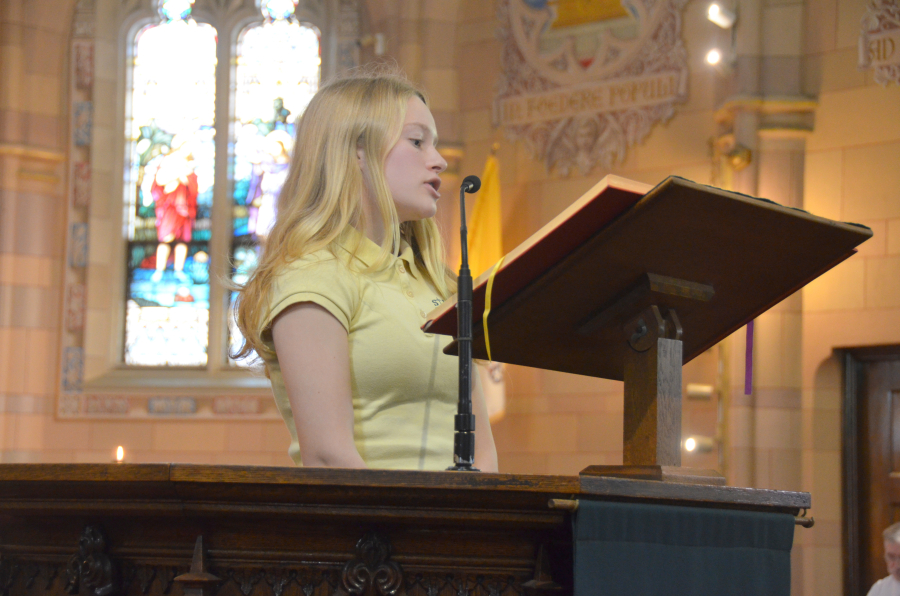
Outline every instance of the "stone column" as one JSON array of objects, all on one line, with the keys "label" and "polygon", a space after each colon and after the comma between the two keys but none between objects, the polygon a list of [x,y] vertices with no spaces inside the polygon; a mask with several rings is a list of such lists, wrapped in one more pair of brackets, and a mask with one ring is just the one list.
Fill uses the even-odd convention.
[{"label": "stone column", "polygon": [[10,0],[0,3],[0,62],[3,72],[0,82],[0,462],[38,461],[44,448],[45,428],[51,421],[59,378],[59,336],[62,288],[62,261],[65,250],[65,196],[66,156],[63,150],[63,96],[60,63],[66,55],[66,42],[71,16],[71,2],[57,3]]}]

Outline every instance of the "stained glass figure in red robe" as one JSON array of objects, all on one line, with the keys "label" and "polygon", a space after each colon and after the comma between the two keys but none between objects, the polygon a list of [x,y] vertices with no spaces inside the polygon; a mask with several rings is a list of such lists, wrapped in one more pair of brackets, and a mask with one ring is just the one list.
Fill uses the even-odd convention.
[{"label": "stained glass figure in red robe", "polygon": [[156,255],[156,270],[151,279],[155,282],[161,281],[174,245],[174,272],[179,281],[186,282],[189,280],[183,271],[188,249],[187,243],[191,241],[193,225],[197,215],[198,182],[194,167],[194,158],[187,143],[177,144],[177,138],[172,150],[162,160],[155,174],[150,193],[155,206],[157,237],[159,242]]}]

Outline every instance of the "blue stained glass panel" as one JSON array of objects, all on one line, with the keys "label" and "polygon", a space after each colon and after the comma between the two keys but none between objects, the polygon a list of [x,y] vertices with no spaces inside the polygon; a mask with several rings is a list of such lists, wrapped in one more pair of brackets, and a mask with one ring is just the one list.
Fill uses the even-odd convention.
[{"label": "blue stained glass panel", "polygon": [[[288,172],[297,118],[301,115],[320,85],[320,32],[311,25],[298,23],[289,17],[292,1],[264,3],[263,10],[267,20],[244,31],[239,40],[236,68],[232,196],[233,206],[232,280],[243,284],[256,266],[259,253],[275,220],[279,195]],[[244,341],[232,320],[229,329],[229,346],[232,354]]]}]

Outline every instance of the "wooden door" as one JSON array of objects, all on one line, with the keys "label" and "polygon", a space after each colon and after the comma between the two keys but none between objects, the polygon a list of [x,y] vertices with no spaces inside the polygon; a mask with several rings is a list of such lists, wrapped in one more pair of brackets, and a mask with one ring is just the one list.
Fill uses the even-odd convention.
[{"label": "wooden door", "polygon": [[[891,524],[900,521],[900,347],[879,347],[854,351],[845,362],[845,382],[850,390],[845,392],[844,417],[844,478],[845,560],[847,564],[846,594],[864,596],[873,583],[887,574],[883,556],[882,531]],[[855,428],[849,428],[855,421]]]}]

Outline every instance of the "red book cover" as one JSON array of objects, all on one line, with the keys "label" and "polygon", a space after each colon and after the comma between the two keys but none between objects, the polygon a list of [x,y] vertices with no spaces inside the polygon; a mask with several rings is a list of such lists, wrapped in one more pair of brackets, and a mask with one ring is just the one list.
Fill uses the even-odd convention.
[{"label": "red book cover", "polygon": [[[642,198],[653,186],[609,174],[552,220],[506,256],[495,276],[492,292],[492,309],[505,302],[599,232],[607,225]],[[456,299],[455,295],[430,313],[423,329],[428,332],[455,336],[457,332]],[[473,281],[473,321],[479,325],[484,313],[487,282],[493,270],[493,266]]]}]

